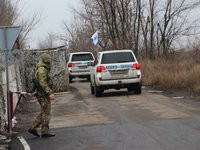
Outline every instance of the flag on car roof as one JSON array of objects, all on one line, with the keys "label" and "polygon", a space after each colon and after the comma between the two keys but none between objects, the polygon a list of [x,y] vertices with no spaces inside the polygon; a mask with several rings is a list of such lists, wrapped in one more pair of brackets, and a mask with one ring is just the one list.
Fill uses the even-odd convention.
[{"label": "flag on car roof", "polygon": [[92,36],[91,38],[93,42],[93,43],[95,46],[98,42],[98,31],[96,31]]}]

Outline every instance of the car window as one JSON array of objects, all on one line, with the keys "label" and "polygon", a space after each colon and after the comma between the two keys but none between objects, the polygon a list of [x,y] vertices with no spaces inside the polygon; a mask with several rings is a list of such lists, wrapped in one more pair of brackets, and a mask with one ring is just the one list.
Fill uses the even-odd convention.
[{"label": "car window", "polygon": [[72,57],[72,61],[87,61],[94,60],[94,59],[92,55],[93,54],[74,54]]},{"label": "car window", "polygon": [[135,60],[132,53],[130,52],[117,52],[115,53],[107,53],[103,54],[101,64],[105,64],[118,63],[133,62],[135,62]]}]

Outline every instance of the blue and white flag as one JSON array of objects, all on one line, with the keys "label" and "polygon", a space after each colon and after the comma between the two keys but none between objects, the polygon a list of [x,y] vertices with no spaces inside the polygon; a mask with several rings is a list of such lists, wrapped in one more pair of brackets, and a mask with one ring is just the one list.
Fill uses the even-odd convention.
[{"label": "blue and white flag", "polygon": [[98,42],[98,31],[96,31],[92,36],[91,38],[93,42],[93,43],[95,46]]}]

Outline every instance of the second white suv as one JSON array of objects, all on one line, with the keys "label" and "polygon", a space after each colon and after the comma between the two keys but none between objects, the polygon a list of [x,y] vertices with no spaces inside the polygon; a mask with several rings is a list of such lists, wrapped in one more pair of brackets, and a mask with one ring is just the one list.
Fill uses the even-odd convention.
[{"label": "second white suv", "polygon": [[94,96],[98,97],[101,96],[104,91],[104,90],[111,89],[116,89],[118,90],[122,88],[127,88],[129,92],[130,91],[134,91],[136,95],[137,94],[141,94],[141,76],[140,65],[137,60],[132,50],[116,50],[114,51],[106,51],[100,52],[98,53],[96,61],[91,70],[91,82],[90,87],[91,85],[91,93],[96,95]]},{"label": "second white suv", "polygon": [[95,61],[93,54],[90,52],[75,52],[77,53],[72,53],[68,54],[67,70],[68,70],[69,77],[69,81],[72,82],[73,78],[79,77],[80,78],[87,78],[89,81],[90,77],[90,71],[91,65],[89,64],[94,63],[94,59]]}]

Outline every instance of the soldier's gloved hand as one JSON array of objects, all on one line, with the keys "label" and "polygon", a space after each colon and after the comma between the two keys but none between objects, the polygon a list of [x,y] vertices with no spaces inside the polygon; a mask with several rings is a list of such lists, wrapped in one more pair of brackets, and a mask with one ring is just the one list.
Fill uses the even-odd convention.
[{"label": "soldier's gloved hand", "polygon": [[49,95],[50,100],[55,100],[55,96],[56,95],[53,94]]}]

